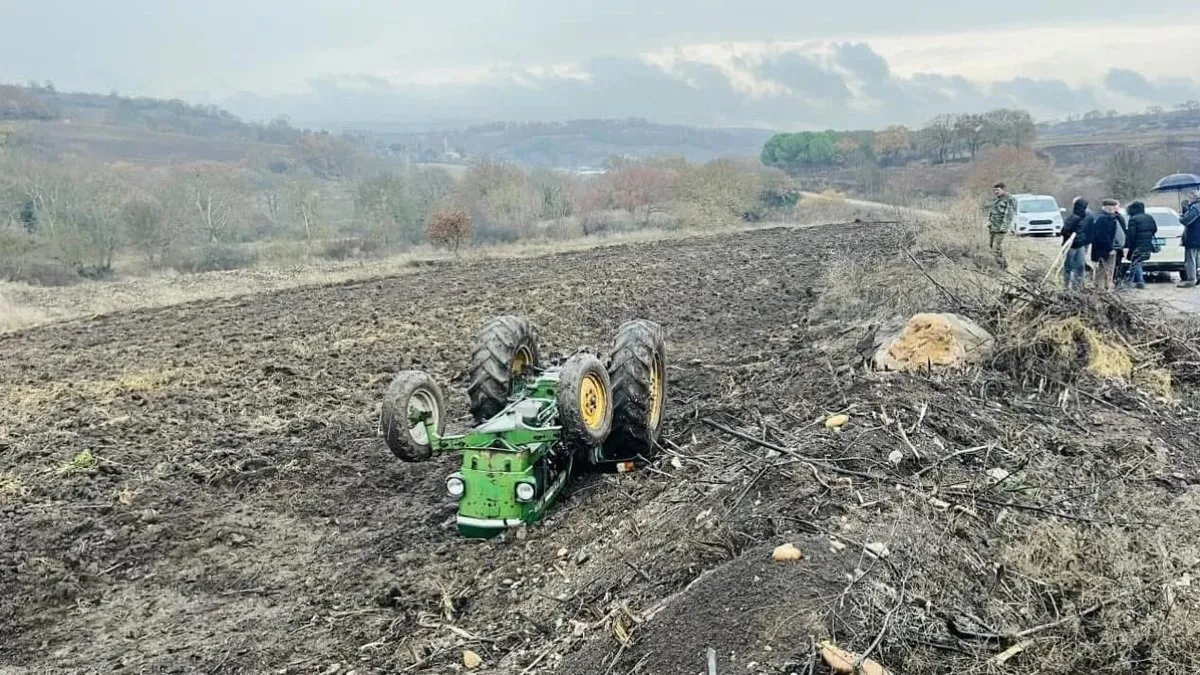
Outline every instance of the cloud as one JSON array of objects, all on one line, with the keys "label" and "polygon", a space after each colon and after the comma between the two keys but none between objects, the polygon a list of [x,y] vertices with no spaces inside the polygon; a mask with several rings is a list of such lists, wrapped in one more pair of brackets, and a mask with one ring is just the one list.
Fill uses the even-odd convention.
[{"label": "cloud", "polygon": [[784,85],[797,95],[810,99],[817,99],[840,103],[852,97],[845,78],[840,74],[832,70],[815,57],[795,52],[786,52],[760,63],[754,73],[761,78]]},{"label": "cloud", "polygon": [[1010,107],[1018,107],[1026,109],[1036,118],[1051,118],[1067,113],[1074,113],[1094,109],[1099,105],[1094,92],[1089,89],[1076,89],[1059,80],[1018,77],[1005,82],[998,83],[992,88],[995,92],[1011,101]]},{"label": "cloud", "polygon": [[1135,101],[1139,101],[1145,106],[1155,105],[1169,107],[1190,99],[1200,98],[1200,83],[1186,78],[1172,78],[1152,81],[1138,72],[1126,69],[1115,68],[1108,71],[1104,79],[1105,86],[1112,91]]},{"label": "cloud", "polygon": [[284,110],[297,120],[315,123],[376,121],[413,127],[449,119],[466,123],[640,117],[658,122],[710,126],[753,126],[776,129],[877,128],[893,123],[919,127],[938,114],[978,112],[1003,107],[1028,109],[1038,119],[1063,117],[1110,105],[1113,99],[1170,99],[1172,104],[1186,99],[1197,86],[1193,80],[1153,82],[1133,71],[1114,70],[1097,86],[1073,86],[1059,79],[1016,77],[986,84],[957,75],[926,73],[898,76],[885,58],[865,42],[838,42],[727,60],[724,66],[679,58],[663,66],[636,57],[610,57],[590,59],[563,73],[498,67],[480,80],[435,85],[394,83],[375,77],[314,79],[305,94],[265,97],[245,93],[221,102],[236,112],[258,120]]},{"label": "cloud", "polygon": [[[1110,51],[1090,48],[1098,43],[1085,36],[1079,49],[1065,35],[1003,44],[1000,63],[981,48],[979,37],[956,41],[994,70],[1021,59],[1026,51],[1067,43],[1071,52],[1093,52],[1100,61],[1127,50],[1122,59],[1140,58],[1157,49],[1182,62],[1192,33],[1163,49],[1165,33],[1194,11],[1194,0],[1161,0],[1136,18],[1151,31],[1130,30],[1126,20],[1104,22],[1101,17],[1129,15],[1127,0],[1009,0],[1003,4],[878,0],[833,5],[825,0],[741,0],[734,6],[720,0],[525,0],[519,3],[476,0],[433,2],[294,0],[206,0],[202,2],[42,0],[4,2],[4,23],[11,28],[0,43],[0,80],[53,78],[63,86],[103,91],[113,87],[148,95],[172,95],[184,89],[210,90],[222,95],[241,89],[270,92],[290,91],[310,79],[341,72],[383,71],[411,76],[415,71],[466,68],[504,64],[526,67],[549,63],[580,62],[604,53],[625,57],[689,45],[816,40],[854,36],[901,42],[905,49],[921,50],[931,43],[977,29],[993,35],[1009,30],[1093,30],[1107,24],[1143,42],[1135,49],[1103,41]],[[945,61],[939,53],[927,55],[934,64]]]},{"label": "cloud", "polygon": [[887,82],[892,76],[890,66],[886,59],[876,52],[866,43],[841,43],[835,46],[835,59],[837,63],[855,75],[865,83],[875,85]]}]

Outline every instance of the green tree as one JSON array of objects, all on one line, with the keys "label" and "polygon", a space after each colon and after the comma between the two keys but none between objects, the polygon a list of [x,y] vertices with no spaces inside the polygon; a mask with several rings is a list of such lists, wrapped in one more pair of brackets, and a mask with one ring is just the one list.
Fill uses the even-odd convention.
[{"label": "green tree", "polygon": [[832,132],[805,132],[777,134],[766,142],[760,156],[760,161],[765,165],[793,171],[809,167],[829,166],[838,159],[837,140],[836,134]]}]

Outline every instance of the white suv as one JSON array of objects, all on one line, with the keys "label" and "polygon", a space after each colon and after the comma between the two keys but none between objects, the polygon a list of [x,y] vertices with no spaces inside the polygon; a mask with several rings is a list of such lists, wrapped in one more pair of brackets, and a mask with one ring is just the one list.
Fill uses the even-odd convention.
[{"label": "white suv", "polygon": [[[1182,281],[1185,277],[1185,254],[1182,240],[1185,228],[1180,221],[1178,213],[1169,207],[1158,207],[1148,206],[1145,213],[1153,218],[1157,226],[1156,239],[1161,251],[1152,254],[1150,259],[1143,266],[1144,272],[1177,272]],[[1128,268],[1128,259],[1122,262],[1122,276]],[[1128,222],[1128,213],[1122,208],[1121,212]]]},{"label": "white suv", "polygon": [[1016,194],[1017,212],[1010,227],[1010,232],[1018,236],[1023,235],[1044,234],[1059,236],[1063,226],[1063,213],[1054,197],[1048,195]]}]

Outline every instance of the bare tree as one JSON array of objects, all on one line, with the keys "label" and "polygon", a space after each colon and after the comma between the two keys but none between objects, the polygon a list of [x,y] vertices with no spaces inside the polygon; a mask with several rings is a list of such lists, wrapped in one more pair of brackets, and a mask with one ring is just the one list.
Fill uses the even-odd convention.
[{"label": "bare tree", "polygon": [[94,167],[80,182],[81,190],[78,194],[81,199],[76,208],[72,234],[78,248],[71,262],[82,274],[104,276],[112,272],[114,258],[122,243],[122,228],[121,211],[130,189],[112,174]]},{"label": "bare tree", "polygon": [[146,196],[135,196],[123,204],[121,217],[125,224],[128,241],[145,259],[152,268],[161,269],[167,265],[178,239],[178,229],[167,222],[165,210],[159,200]]},{"label": "bare tree", "polygon": [[959,137],[957,131],[957,119],[952,115],[940,115],[932,120],[925,128],[922,134],[928,147],[926,149],[936,163],[945,163],[956,155]]},{"label": "bare tree", "polygon": [[312,241],[324,232],[326,220],[324,214],[325,199],[322,191],[315,181],[300,179],[289,185],[286,195],[287,205],[290,215],[300,227],[305,240]]},{"label": "bare tree", "polygon": [[678,192],[680,199],[695,210],[701,226],[717,226],[737,223],[754,218],[762,203],[761,198],[764,185],[763,175],[753,168],[734,159],[718,159],[690,169],[680,177]]},{"label": "bare tree", "polygon": [[1147,155],[1140,147],[1123,146],[1110,155],[1105,165],[1103,178],[1106,190],[1111,197],[1122,200],[1133,199],[1146,193],[1153,185],[1156,175]]},{"label": "bare tree", "polygon": [[906,127],[894,125],[875,133],[872,142],[872,148],[876,157],[886,162],[895,160],[904,156],[909,150],[911,146],[910,133]]},{"label": "bare tree", "polygon": [[1036,138],[1036,127],[1031,116],[1026,110],[998,109],[985,114],[991,143],[995,145],[1010,145],[1018,148],[1022,148],[1032,145]]},{"label": "bare tree", "polygon": [[205,241],[212,244],[229,242],[236,228],[243,224],[246,213],[248,188],[236,167],[212,162],[201,162],[183,168],[177,173],[175,191],[176,205],[191,228]]},{"label": "bare tree", "polygon": [[629,212],[634,219],[643,223],[648,221],[655,207],[663,204],[671,198],[680,176],[673,170],[639,163],[627,165],[609,175],[610,180],[611,200],[614,205]]},{"label": "bare tree", "polygon": [[987,122],[982,114],[966,114],[958,117],[955,126],[956,133],[973,161],[987,142]]}]

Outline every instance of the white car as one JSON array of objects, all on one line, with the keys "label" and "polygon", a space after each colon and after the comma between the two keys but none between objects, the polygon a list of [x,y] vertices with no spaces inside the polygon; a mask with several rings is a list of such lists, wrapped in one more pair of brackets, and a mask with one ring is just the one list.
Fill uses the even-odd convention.
[{"label": "white car", "polygon": [[[1146,214],[1153,217],[1157,226],[1156,239],[1161,250],[1157,253],[1153,253],[1148,261],[1143,266],[1144,272],[1177,272],[1182,281],[1185,276],[1185,254],[1183,243],[1184,228],[1176,211],[1168,207],[1147,206]],[[1122,262],[1122,275],[1128,268],[1128,260]],[[1120,211],[1128,223],[1128,215],[1123,207]]]},{"label": "white car", "polygon": [[1056,236],[1060,235],[1064,223],[1062,210],[1053,196],[1028,194],[1016,194],[1017,212],[1009,231],[1017,236],[1026,235],[1043,234]]}]

